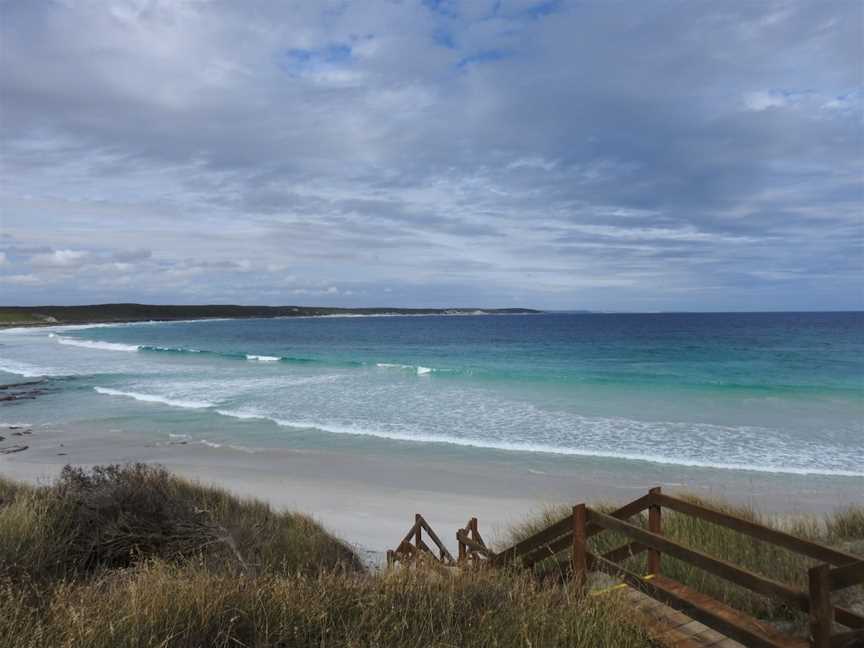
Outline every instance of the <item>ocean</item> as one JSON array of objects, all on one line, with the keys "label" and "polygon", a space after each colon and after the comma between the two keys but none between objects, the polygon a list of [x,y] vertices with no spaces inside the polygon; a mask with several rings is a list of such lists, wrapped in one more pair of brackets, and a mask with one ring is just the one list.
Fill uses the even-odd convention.
[{"label": "ocean", "polygon": [[268,448],[355,448],[423,454],[510,453],[513,461],[542,457],[583,457],[635,469],[648,464],[738,471],[864,477],[864,313],[638,314],[547,313],[508,315],[329,317],[205,321],[0,330],[0,383],[44,378],[46,392],[35,399],[9,402],[0,410],[1,423],[144,430],[157,443],[197,443],[234,452],[266,452]]}]

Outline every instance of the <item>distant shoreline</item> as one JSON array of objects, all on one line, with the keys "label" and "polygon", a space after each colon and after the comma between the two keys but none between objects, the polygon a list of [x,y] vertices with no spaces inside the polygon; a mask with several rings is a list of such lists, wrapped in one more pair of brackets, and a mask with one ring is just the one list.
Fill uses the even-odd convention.
[{"label": "distant shoreline", "polygon": [[219,319],[262,319],[294,317],[419,315],[476,315],[499,314],[537,314],[544,311],[522,308],[346,308],[291,306],[185,305],[151,305],[131,304],[105,304],[74,306],[26,306],[0,307],[0,328],[33,327],[96,324],[114,324],[147,322],[193,321]]}]

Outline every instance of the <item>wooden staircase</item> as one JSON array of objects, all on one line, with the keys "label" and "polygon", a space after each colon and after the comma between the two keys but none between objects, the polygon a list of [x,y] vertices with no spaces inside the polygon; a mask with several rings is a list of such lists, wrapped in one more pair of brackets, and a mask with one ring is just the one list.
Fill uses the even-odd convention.
[{"label": "wooden staircase", "polygon": [[[716,647],[791,648],[841,648],[864,647],[864,616],[832,603],[832,592],[864,583],[864,559],[709,507],[663,494],[660,487],[608,514],[578,503],[569,516],[497,553],[488,548],[480,535],[475,517],[456,533],[459,557],[455,560],[422,516],[417,514],[414,525],[395,551],[388,551],[388,564],[411,564],[422,555],[442,566],[476,566],[533,568],[538,562],[555,557],[569,550],[569,560],[564,570],[580,584],[586,583],[589,572],[603,572],[621,580],[619,595],[626,596],[640,619],[661,644],[678,648]],[[808,573],[808,590],[804,591],[676,542],[662,534],[662,512],[665,508],[709,522],[819,561]],[[661,575],[661,554],[675,558],[711,574],[808,614],[810,635],[808,640],[785,635],[775,628],[683,584]],[[604,532],[613,532],[628,539],[625,544],[600,556],[589,550],[588,539]],[[647,575],[635,573],[622,565],[628,558],[647,551]],[[629,520],[648,511],[647,529]],[[437,548],[437,554],[423,540],[424,531]]]}]

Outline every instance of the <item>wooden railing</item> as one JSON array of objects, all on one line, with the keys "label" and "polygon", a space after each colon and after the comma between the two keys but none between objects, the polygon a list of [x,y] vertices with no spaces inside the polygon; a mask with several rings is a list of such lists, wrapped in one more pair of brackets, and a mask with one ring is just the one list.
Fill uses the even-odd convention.
[{"label": "wooden railing", "polygon": [[[419,512],[415,517],[415,523],[408,532],[395,550],[387,551],[387,562],[389,567],[400,561],[405,564],[412,562],[420,555],[426,555],[445,565],[455,564],[455,560],[437,535]],[[424,531],[438,550],[437,556],[423,539]]]},{"label": "wooden railing", "polygon": [[476,565],[489,560],[495,555],[492,551],[488,549],[478,529],[478,523],[477,518],[471,518],[468,522],[465,528],[459,529],[456,534],[458,546],[458,560],[461,564],[466,561],[471,561]]},{"label": "wooden railing", "polygon": [[[574,537],[572,562],[575,579],[583,578],[587,569],[592,568],[614,574],[672,607],[686,611],[687,615],[749,646],[772,647],[789,644],[777,633],[763,627],[745,615],[732,616],[723,604],[698,603],[673,581],[660,578],[660,555],[666,554],[756,593],[779,600],[793,608],[810,614],[810,645],[816,648],[847,646],[864,639],[864,616],[831,604],[830,591],[864,582],[864,562],[860,557],[790,535],[729,514],[662,494],[658,488],[648,494],[649,525],[647,530],[623,520],[620,516],[608,515],[581,505],[573,508]],[[804,591],[685,546],[662,535],[662,507],[702,519],[824,562],[809,570],[809,591]],[[648,570],[655,577],[650,580],[623,568],[607,556],[592,556],[583,538],[596,526],[623,535],[638,546],[648,549]],[[846,626],[850,630],[833,634],[834,622]]]},{"label": "wooden railing", "polygon": [[[633,587],[725,635],[755,648],[774,648],[809,645],[813,648],[845,648],[864,645],[864,616],[833,603],[831,593],[864,583],[864,561],[861,557],[786,533],[731,514],[664,494],[659,487],[608,514],[581,504],[574,506],[571,514],[529,537],[497,553],[488,548],[479,533],[476,517],[456,532],[459,559],[455,561],[419,513],[414,525],[395,551],[388,551],[388,563],[408,562],[421,552],[436,556],[421,538],[424,530],[439,550],[438,561],[446,565],[483,564],[497,567],[514,566],[530,568],[545,559],[557,557],[569,548],[569,572],[577,582],[584,583],[589,571],[602,571],[620,578]],[[806,591],[712,556],[662,535],[663,508],[694,517],[791,551],[820,563],[808,570],[808,587]],[[694,566],[708,573],[809,614],[810,641],[805,642],[783,635],[769,626],[662,575],[661,557],[665,555]],[[624,536],[628,542],[599,556],[590,551],[589,539],[605,530]],[[646,551],[648,576],[627,569],[620,563]],[[647,528],[628,521],[648,510]],[[835,633],[835,623],[847,628]]]}]

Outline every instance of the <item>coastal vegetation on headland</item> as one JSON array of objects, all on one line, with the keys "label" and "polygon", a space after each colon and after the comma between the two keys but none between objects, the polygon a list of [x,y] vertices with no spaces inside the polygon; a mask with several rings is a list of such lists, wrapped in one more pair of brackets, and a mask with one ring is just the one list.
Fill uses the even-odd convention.
[{"label": "coastal vegetation on headland", "polygon": [[[446,574],[431,568],[377,571],[367,568],[349,546],[329,534],[307,516],[274,511],[268,505],[180,479],[154,466],[132,465],[98,468],[88,472],[67,467],[53,485],[36,487],[0,479],[0,645],[5,647],[212,646],[417,646],[566,646],[640,648],[653,645],[622,598],[613,595],[591,596],[559,577],[554,558],[533,571],[453,569]],[[732,536],[714,525],[672,514],[664,518],[664,532],[684,543],[705,547],[780,580],[798,577],[797,559],[773,548],[760,552],[755,541]],[[852,508],[822,518],[768,519],[736,506],[733,511],[857,553],[864,548],[864,508]],[[789,624],[796,620],[790,611],[767,607],[761,600],[740,598],[738,591],[711,591],[768,620]],[[693,586],[720,587],[707,577],[664,560],[663,571]],[[501,543],[524,537],[561,513],[549,509],[517,526]],[[609,535],[592,540],[609,542]]]},{"label": "coastal vegetation on headland", "polygon": [[348,308],[292,306],[192,305],[153,305],[129,303],[70,306],[0,306],[0,326],[72,325],[77,324],[188,320],[226,318],[262,318],[341,315],[407,315],[512,314],[535,313],[540,311],[521,308],[486,309],[474,308]]}]

